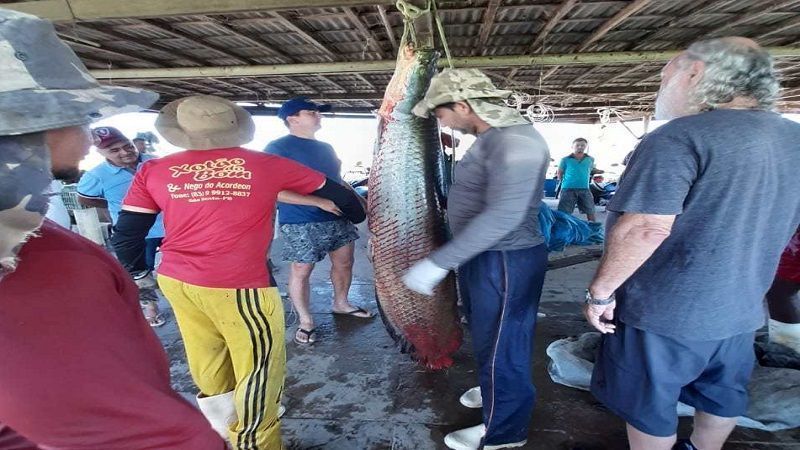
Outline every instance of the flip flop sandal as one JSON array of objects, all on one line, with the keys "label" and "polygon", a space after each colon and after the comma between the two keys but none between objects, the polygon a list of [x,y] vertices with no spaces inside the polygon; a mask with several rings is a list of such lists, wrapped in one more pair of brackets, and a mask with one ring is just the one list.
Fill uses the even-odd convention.
[{"label": "flip flop sandal", "polygon": [[[306,330],[298,327],[293,340],[296,344],[303,345],[308,345],[312,344],[316,342],[316,328],[310,330]],[[306,340],[304,341],[299,339],[298,336],[299,334],[306,335]]]},{"label": "flip flop sandal", "polygon": [[155,328],[163,326],[166,322],[166,319],[160,314],[159,314],[152,318],[146,318],[146,319],[151,327]]},{"label": "flip flop sandal", "polygon": [[[343,312],[331,311],[335,315],[346,316],[364,319],[369,319],[375,316],[372,313],[361,307],[357,307],[356,309],[347,312]],[[364,315],[358,315],[360,314],[366,314]]]}]

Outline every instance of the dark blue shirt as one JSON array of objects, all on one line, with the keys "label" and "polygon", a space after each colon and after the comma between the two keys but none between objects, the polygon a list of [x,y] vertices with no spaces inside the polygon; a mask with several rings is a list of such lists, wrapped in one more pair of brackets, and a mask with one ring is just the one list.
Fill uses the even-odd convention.
[{"label": "dark blue shirt", "polygon": [[773,279],[781,253],[800,222],[800,147],[800,125],[771,112],[723,109],[675,119],[644,137],[632,156],[613,199],[608,206],[607,230],[612,230],[619,215],[629,213],[677,216],[669,236],[652,255],[617,291],[618,307],[615,315],[625,324],[657,334],[687,340],[719,340],[756,330],[764,324],[763,298]]},{"label": "dark blue shirt", "polygon": [[[281,156],[298,162],[308,167],[323,173],[329,178],[341,183],[341,163],[331,145],[317,140],[301,138],[293,135],[288,135],[271,142],[266,146],[265,153]],[[315,207],[278,203],[279,219],[280,224],[292,224],[330,221],[339,219],[339,217]]]}]

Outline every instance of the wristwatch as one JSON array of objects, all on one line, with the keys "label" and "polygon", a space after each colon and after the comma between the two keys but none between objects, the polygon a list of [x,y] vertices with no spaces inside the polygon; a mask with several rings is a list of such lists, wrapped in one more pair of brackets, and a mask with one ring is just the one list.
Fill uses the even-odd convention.
[{"label": "wristwatch", "polygon": [[613,294],[607,298],[594,298],[588,289],[586,291],[585,303],[589,305],[598,306],[603,306],[608,305],[615,302],[615,297]]}]

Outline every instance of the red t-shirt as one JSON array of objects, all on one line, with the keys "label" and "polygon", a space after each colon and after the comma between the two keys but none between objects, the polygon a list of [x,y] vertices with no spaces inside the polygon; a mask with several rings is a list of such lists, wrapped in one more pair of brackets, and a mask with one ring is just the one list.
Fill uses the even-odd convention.
[{"label": "red t-shirt", "polygon": [[777,276],[782,279],[788,280],[796,283],[800,283],[800,228],[799,227],[782,254],[777,272]]},{"label": "red t-shirt", "polygon": [[44,448],[126,450],[134,449],[223,450],[226,446],[198,410],[173,391],[170,385],[169,362],[160,342],[142,315],[137,288],[123,268],[107,251],[84,238],[46,220],[39,235],[22,246],[19,267],[0,281],[0,414],[0,421]]},{"label": "red t-shirt", "polygon": [[163,257],[159,273],[193,285],[215,288],[256,288],[270,286],[266,261],[273,234],[273,223],[277,194],[284,189],[305,195],[317,190],[325,181],[324,175],[289,159],[241,148],[185,151],[145,162],[137,173],[123,204],[164,212],[165,239],[161,248]]}]

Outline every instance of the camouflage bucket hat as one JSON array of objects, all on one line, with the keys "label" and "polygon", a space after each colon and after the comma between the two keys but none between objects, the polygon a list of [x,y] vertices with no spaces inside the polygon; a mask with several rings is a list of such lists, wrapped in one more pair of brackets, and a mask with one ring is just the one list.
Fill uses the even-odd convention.
[{"label": "camouflage bucket hat", "polygon": [[34,16],[0,8],[0,66],[3,72],[0,82],[0,135],[14,135],[87,124],[93,121],[119,113],[138,111],[153,104],[158,97],[156,93],[134,88],[102,86],[91,76],[85,66],[68,46],[59,40],[51,23]]},{"label": "camouflage bucket hat", "polygon": [[509,107],[502,101],[511,95],[513,91],[497,89],[487,75],[476,69],[445,69],[440,73],[434,76],[424,98],[413,108],[413,113],[420,117],[428,117],[433,109],[440,105],[458,101],[466,101],[479,117],[494,127],[504,127],[530,123],[514,108]]}]

